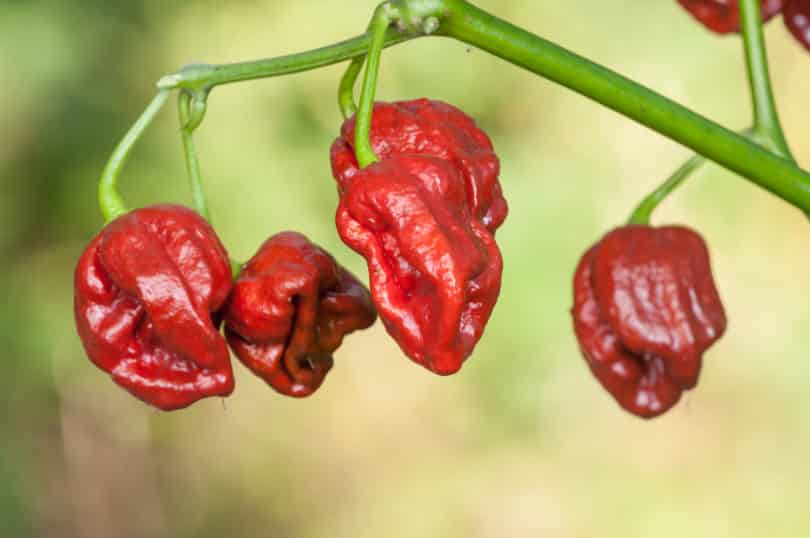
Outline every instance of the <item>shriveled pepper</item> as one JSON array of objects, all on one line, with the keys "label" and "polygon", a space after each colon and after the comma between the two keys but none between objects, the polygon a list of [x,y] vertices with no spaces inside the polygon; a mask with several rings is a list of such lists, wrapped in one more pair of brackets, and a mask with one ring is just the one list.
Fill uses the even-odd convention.
[{"label": "shriveled pepper", "polygon": [[631,225],[615,229],[585,253],[577,269],[574,280],[574,305],[572,310],[575,332],[584,356],[593,374],[622,407],[638,416],[648,418],[660,415],[677,403],[683,391],[693,388],[697,384],[702,362],[702,355],[726,330],[726,316],[712,277],[708,251],[701,237],[689,228],[672,226],[655,228],[646,226]]},{"label": "shriveled pepper", "polygon": [[94,238],[81,257],[75,272],[75,319],[78,332],[89,358],[101,369],[111,374],[114,381],[145,402],[164,410],[183,408],[204,397],[229,395],[235,386],[227,346],[213,319],[224,304],[231,288],[231,271],[226,251],[211,227],[194,211],[178,205],[157,205],[132,211],[111,222]]},{"label": "shriveled pepper", "polygon": [[[740,31],[740,17],[739,0],[678,0],[678,2],[700,22],[709,29],[717,33],[724,34]],[[761,12],[763,21],[767,21],[783,10],[783,3],[790,4],[791,0],[761,0]]]},{"label": "shriveled pepper", "polygon": [[348,181],[344,181],[336,220],[339,233],[346,244],[366,258],[369,269],[372,297],[386,329],[410,358],[437,374],[448,375],[458,371],[480,338],[498,297],[501,281],[502,259],[494,238],[482,221],[472,217],[460,171],[448,160],[426,155],[391,154],[385,159],[355,172]]},{"label": "shriveled pepper", "polygon": [[318,389],[333,364],[332,354],[340,345],[345,335],[372,325],[376,315],[368,290],[348,271],[336,263],[332,256],[297,232],[282,232],[268,239],[240,273],[224,311],[227,340],[234,352],[245,365],[280,393],[295,397],[308,396]]},{"label": "shriveled pepper", "polygon": [[[508,209],[498,178],[500,165],[489,137],[477,127],[475,121],[459,109],[441,101],[419,99],[389,103],[382,102],[374,103],[370,139],[374,152],[383,160],[399,154],[418,154],[439,157],[452,163],[460,170],[465,186],[467,202],[473,216],[481,220],[493,234],[507,217]],[[333,144],[331,150],[332,171],[340,189],[344,189],[347,181],[358,173],[358,164],[354,153],[355,119],[350,117],[342,126],[341,135]]]}]

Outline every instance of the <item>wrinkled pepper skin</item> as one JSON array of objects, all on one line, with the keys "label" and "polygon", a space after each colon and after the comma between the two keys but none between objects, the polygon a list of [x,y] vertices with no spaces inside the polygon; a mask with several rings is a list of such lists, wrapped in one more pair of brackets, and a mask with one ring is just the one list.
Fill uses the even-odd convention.
[{"label": "wrinkled pepper skin", "polygon": [[582,352],[593,374],[624,409],[640,417],[649,418],[660,415],[677,403],[683,391],[693,388],[698,380],[704,351],[723,335],[726,327],[726,316],[712,277],[708,252],[702,237],[688,228],[671,226],[657,228],[633,225],[614,229],[584,255],[575,273],[573,317],[575,332]]},{"label": "wrinkled pepper skin", "polygon": [[369,269],[371,292],[380,317],[389,333],[411,359],[437,374],[448,375],[458,371],[482,335],[500,291],[502,264],[500,252],[492,235],[483,222],[471,216],[460,171],[450,161],[426,155],[391,155],[385,159],[356,172],[344,183],[336,218],[339,235],[348,246],[366,258]]},{"label": "wrinkled pepper skin", "polygon": [[[477,127],[475,121],[460,110],[444,102],[425,99],[416,100],[389,103],[379,102],[374,105],[370,138],[372,147],[380,159],[384,160],[399,154],[417,154],[438,157],[453,163],[461,172],[465,185],[467,204],[474,216],[483,222],[493,234],[506,218],[508,210],[499,181],[500,164],[489,137]],[[331,161],[333,174],[341,190],[358,171],[358,165],[354,153],[355,119],[351,117],[342,124],[341,135],[333,144],[331,150]]]},{"label": "wrinkled pepper skin", "polygon": [[[740,31],[740,13],[738,0],[678,0],[679,4],[685,8],[696,19],[713,32],[724,34]],[[761,0],[761,11],[763,21],[767,21],[782,11],[784,0]],[[786,0],[787,4],[792,0]]]},{"label": "wrinkled pepper skin", "polygon": [[75,273],[74,311],[77,330],[89,358],[101,369],[109,373],[115,382],[143,401],[163,410],[180,409],[208,396],[227,396],[233,391],[234,383],[227,344],[211,319],[225,303],[231,288],[231,271],[227,254],[212,228],[194,211],[178,205],[157,205],[132,211],[109,223],[92,241],[79,260]]},{"label": "wrinkled pepper skin", "polygon": [[810,0],[786,0],[783,15],[784,21],[786,25],[795,38],[810,52]]},{"label": "wrinkled pepper skin", "polygon": [[291,397],[305,397],[317,390],[333,365],[332,353],[340,346],[345,335],[371,326],[377,317],[368,290],[326,252],[298,232],[282,232],[268,239],[240,273],[224,311],[227,340],[239,359],[251,370],[278,392]]}]

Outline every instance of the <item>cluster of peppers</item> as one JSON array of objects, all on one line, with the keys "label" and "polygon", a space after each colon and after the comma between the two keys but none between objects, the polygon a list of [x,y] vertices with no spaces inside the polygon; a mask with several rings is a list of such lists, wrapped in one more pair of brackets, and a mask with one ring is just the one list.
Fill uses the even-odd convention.
[{"label": "cluster of peppers", "polygon": [[[319,387],[333,364],[333,353],[348,333],[372,326],[378,312],[384,326],[408,357],[438,375],[457,373],[481,337],[499,295],[503,263],[494,235],[508,214],[499,179],[499,162],[488,136],[463,112],[445,103],[424,99],[374,105],[370,141],[381,161],[360,169],[353,147],[355,120],[347,119],[331,149],[331,163],[340,199],[335,219],[342,241],[367,259],[371,292],[322,249],[297,232],[282,232],[268,239],[232,282],[228,256],[212,227],[193,210],[173,205],[152,206],[127,213],[108,224],[86,249],[76,269],[76,323],[89,358],[135,396],[164,410],[181,408],[207,396],[228,396],[235,386],[226,342],[243,364],[283,395],[307,397]],[[625,226],[612,231],[585,254],[574,277],[574,325],[583,353],[595,376],[623,407],[640,416],[655,416],[675,405],[681,393],[697,384],[702,352],[724,333],[725,315],[712,279],[706,246],[696,232],[676,227]]]},{"label": "cluster of peppers", "polygon": [[[244,364],[280,393],[299,398],[316,390],[332,365],[332,354],[347,333],[370,326],[376,317],[367,289],[326,252],[299,233],[281,232],[266,241],[233,282],[229,256],[211,226],[194,211],[178,205],[158,205],[131,211],[108,224],[86,248],[75,271],[75,320],[88,357],[101,369],[110,373],[114,381],[142,400],[164,410],[180,409],[208,396],[229,396],[235,387],[227,343]],[[219,330],[224,320],[227,342]]]},{"label": "cluster of peppers", "polygon": [[388,331],[409,358],[441,376],[458,371],[481,337],[499,294],[503,263],[493,234],[506,218],[507,208],[498,180],[499,164],[490,140],[465,113],[443,102],[423,100],[374,106],[371,143],[383,160],[361,170],[353,151],[354,119],[347,120],[332,148],[331,159],[340,199],[336,220],[341,239],[368,260],[371,292],[325,251],[297,232],[282,232],[269,238],[233,279],[228,254],[211,226],[193,210],[178,205],[157,205],[129,212],[109,223],[87,247],[75,272],[75,315],[78,332],[90,359],[136,397],[163,410],[181,409],[204,397],[229,395],[235,389],[228,345],[243,364],[281,394],[302,398],[316,391],[333,365],[333,354],[347,334],[372,326],[378,313]]},{"label": "cluster of peppers", "polygon": [[[355,117],[347,118],[330,150],[331,166],[339,197],[335,225],[343,242],[367,260],[370,291],[328,253],[298,232],[281,232],[269,238],[234,277],[228,254],[212,227],[196,211],[177,205],[159,205],[133,210],[108,223],[83,252],[75,272],[75,321],[88,358],[134,396],[165,411],[183,408],[204,397],[230,395],[235,387],[229,349],[248,368],[281,394],[304,398],[318,389],[333,365],[333,355],[347,334],[370,327],[378,316],[393,339],[411,360],[440,376],[458,372],[482,336],[500,293],[503,261],[494,235],[509,213],[499,181],[500,164],[489,138],[463,111],[441,101],[419,100],[373,104],[368,143],[379,160],[362,168],[357,162]],[[697,384],[704,352],[724,334],[727,319],[712,276],[707,246],[699,234],[685,227],[627,224],[611,231],[584,253],[573,277],[573,326],[584,358],[594,376],[625,410],[646,419],[664,413]],[[737,0],[677,0],[709,29],[721,33],[739,31],[740,17]],[[762,14],[765,21],[781,11],[791,32],[810,49],[810,0],[762,0]]]}]

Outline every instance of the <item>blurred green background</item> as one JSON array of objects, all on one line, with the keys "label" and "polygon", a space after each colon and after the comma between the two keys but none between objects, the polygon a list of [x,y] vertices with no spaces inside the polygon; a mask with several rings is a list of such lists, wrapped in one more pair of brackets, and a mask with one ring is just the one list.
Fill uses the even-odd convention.
[{"label": "blurred green background", "polygon": [[[264,536],[275,537],[557,537],[808,536],[810,525],[804,502],[810,488],[807,451],[810,446],[810,300],[810,279],[805,278],[810,246],[806,219],[788,205],[717,167],[709,167],[662,207],[655,221],[689,223],[706,236],[731,323],[724,339],[707,354],[700,386],[666,416],[648,423],[623,413],[592,378],[579,354],[569,320],[571,275],[580,254],[606,230],[624,220],[633,204],[688,156],[687,150],[583,98],[457,42],[428,38],[388,50],[384,57],[378,97],[389,100],[427,96],[452,102],[471,114],[491,134],[503,164],[502,183],[512,211],[498,237],[505,259],[504,289],[484,339],[461,373],[450,378],[435,377],[406,359],[380,327],[348,338],[323,389],[301,402],[279,396],[238,364],[236,393],[224,402],[212,398],[172,415],[155,412],[112,384],[83,354],[72,320],[72,273],[77,256],[102,224],[95,205],[96,178],[112,148],[150,99],[156,79],[186,63],[238,61],[305,50],[355,35],[364,29],[374,1],[272,0],[195,1],[6,0],[0,4],[0,288],[5,306],[0,312],[0,376],[0,535],[72,538]],[[341,244],[332,223],[337,196],[328,165],[328,148],[341,122],[334,96],[342,65],[315,72],[218,88],[197,139],[216,226],[234,257],[245,260],[269,233],[297,229],[326,247],[357,274],[366,275],[362,260]],[[710,36],[671,0],[479,1],[479,5],[633,78],[733,128],[744,128],[750,117],[739,38]],[[173,103],[162,113],[135,151],[120,183],[131,206],[169,200],[189,202]],[[788,137],[801,163],[810,168],[810,60],[776,19],[766,30],[776,91]]]}]

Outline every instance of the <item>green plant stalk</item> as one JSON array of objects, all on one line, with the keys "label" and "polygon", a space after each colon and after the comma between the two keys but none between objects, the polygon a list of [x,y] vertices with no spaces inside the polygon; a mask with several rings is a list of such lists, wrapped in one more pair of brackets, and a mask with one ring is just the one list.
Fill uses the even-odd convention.
[{"label": "green plant stalk", "polygon": [[193,205],[196,211],[205,219],[210,222],[210,215],[201,176],[200,166],[193,138],[193,132],[201,122],[204,111],[204,100],[201,111],[196,114],[192,112],[193,103],[198,101],[193,99],[192,95],[185,91],[180,91],[178,97],[178,111],[180,123],[180,129]]},{"label": "green plant stalk", "polygon": [[370,143],[370,136],[373,108],[379,71],[380,61],[386,33],[391,21],[385,10],[377,8],[370,24],[370,28],[372,37],[370,42],[360,100],[356,118],[355,139],[355,152],[359,167],[363,168],[379,160]]},{"label": "green plant stalk", "polygon": [[740,0],[741,25],[746,63],[754,115],[754,130],[767,141],[767,146],[780,155],[793,161],[791,153],[780,122],[771,83],[760,6],[760,0]]},{"label": "green plant stalk", "polygon": [[354,87],[365,60],[365,54],[355,58],[351,61],[340,82],[338,92],[338,102],[343,118],[347,119],[357,112],[357,108],[354,99]]},{"label": "green plant stalk", "polygon": [[452,6],[437,32],[470,44],[569,88],[660,133],[752,181],[806,212],[810,211],[810,174],[793,165],[791,161],[774,154],[726,128],[608,69],[593,63],[552,43],[485,12],[463,0],[446,0]]},{"label": "green plant stalk", "polygon": [[[438,18],[440,25],[434,34],[455,38],[487,51],[512,63],[552,80],[641,123],[752,181],[810,214],[810,174],[741,136],[626,78],[541,38],[482,11],[463,0],[432,0],[430,8]],[[162,78],[157,85],[161,88],[209,89],[221,84],[275,76],[304,71],[344,61],[364,55],[368,49],[371,35],[367,33],[355,38],[311,51],[253,62],[213,66],[193,66]],[[391,27],[386,33],[385,47],[416,37],[413,33],[402,33]],[[425,4],[425,0],[401,0],[402,10],[416,4]]]},{"label": "green plant stalk", "polygon": [[[185,89],[195,91],[207,91],[217,86],[244,81],[268,78],[303,72],[335,64],[364,55],[368,50],[372,34],[368,32],[359,36],[328,46],[304,52],[256,61],[217,65],[201,64],[189,65],[172,74],[162,77],[157,83],[158,89]],[[392,27],[385,33],[384,48],[398,44],[420,36],[401,33]]]},{"label": "green plant stalk", "polygon": [[[666,180],[652,192],[643,199],[634,210],[628,220],[628,224],[649,225],[654,211],[660,204],[665,199],[685,181],[689,177],[706,163],[707,161],[702,155],[694,155],[685,162]],[[756,141],[759,137],[752,126],[742,131],[743,135]]]},{"label": "green plant stalk", "polygon": [[644,225],[649,225],[652,214],[659,205],[665,199],[678,187],[694,172],[702,166],[707,160],[701,155],[694,155],[685,162],[664,182],[656,189],[642,200],[632,213],[628,220],[628,224]]},{"label": "green plant stalk", "polygon": [[105,222],[109,222],[127,212],[127,208],[117,190],[117,179],[133,147],[165,103],[169,96],[169,90],[160,90],[139,118],[126,134],[116,147],[104,168],[98,186],[98,200],[100,211]]},{"label": "green plant stalk", "polygon": [[[443,0],[392,0],[379,6],[374,15],[381,10],[390,22],[396,22],[398,31],[402,36],[415,37],[430,35],[438,29],[440,23],[438,17],[446,13],[446,7]],[[350,117],[358,111],[354,99],[354,87],[366,57],[366,54],[353,58],[341,79],[338,90],[338,105],[345,120]],[[372,17],[372,21],[367,29],[367,33],[371,33],[375,17]],[[386,35],[386,47],[389,39]]]},{"label": "green plant stalk", "polygon": [[[782,156],[793,160],[780,124],[770,79],[759,0],[743,0],[740,4],[742,19],[742,28],[745,62],[749,80],[754,114],[754,126],[742,132],[744,136],[768,148]],[[654,191],[644,198],[631,214],[628,224],[636,224],[649,225],[653,212],[662,201],[677,188],[693,173],[705,163],[706,159],[699,155],[694,155]]]},{"label": "green plant stalk", "polygon": [[[357,107],[354,100],[354,90],[356,82],[364,64],[367,55],[363,54],[352,59],[340,81],[338,91],[338,104],[342,115],[346,120],[357,112]],[[372,26],[373,18],[367,30],[367,34],[371,35],[373,30]]]},{"label": "green plant stalk", "polygon": [[[201,176],[199,162],[193,138],[193,133],[202,122],[207,108],[206,103],[207,93],[201,92],[193,94],[185,90],[180,90],[178,97],[178,111],[181,135],[193,205],[195,209],[206,221],[211,222],[210,214]],[[230,257],[230,263],[233,279],[238,278],[244,264]]]}]

